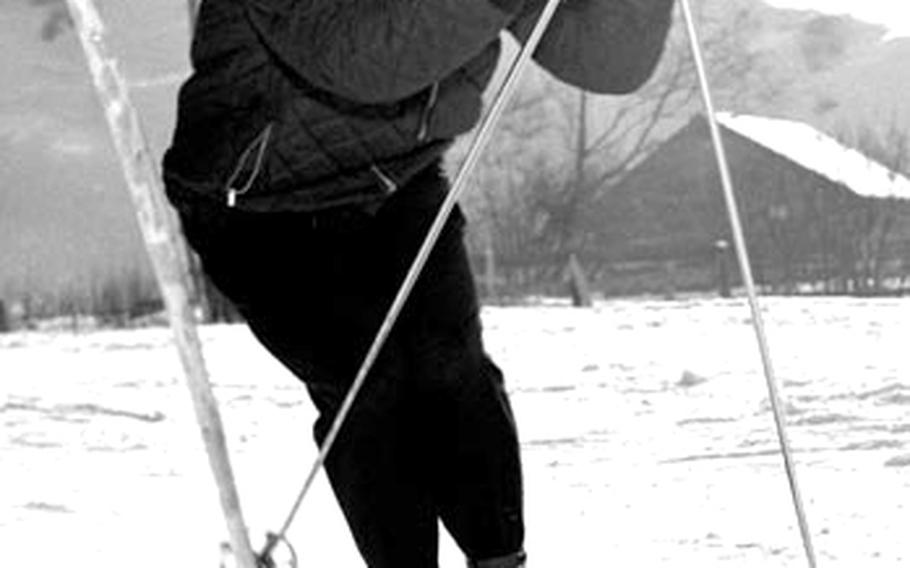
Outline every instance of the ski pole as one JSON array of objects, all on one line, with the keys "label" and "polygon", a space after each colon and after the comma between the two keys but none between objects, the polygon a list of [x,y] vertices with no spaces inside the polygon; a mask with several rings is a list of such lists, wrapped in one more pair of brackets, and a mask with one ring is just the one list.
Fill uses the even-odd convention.
[{"label": "ski pole", "polygon": [[697,30],[689,0],[680,0],[705,108],[731,226],[738,260],[747,294],[777,432],[792,498],[805,552],[810,568],[815,568],[817,564],[811,536],[798,482],[790,444],[787,436],[784,412],[770,353],[764,323],[759,304],[743,229],[724,145],[716,119],[713,102]]},{"label": "ski pole", "polygon": [[526,66],[554,15],[560,0],[548,0],[531,33],[517,55],[478,130],[452,184],[452,187],[441,206],[396,295],[346,395],[322,444],[301,491],[280,531],[271,535],[259,558],[268,557],[276,544],[284,538],[336,439],[368,374],[379,354],[419,277],[435,244],[438,239],[451,212],[466,187],[466,183],[489,139],[493,129],[517,85],[521,72]]},{"label": "ski pole", "polygon": [[86,59],[133,202],[147,250],[166,306],[176,345],[193,402],[194,409],[216,484],[231,543],[239,568],[257,568],[242,513],[217,402],[212,391],[189,299],[186,259],[178,244],[179,238],[174,220],[160,184],[160,176],[142,130],[138,113],[130,98],[126,82],[107,49],[104,26],[93,0],[67,0],[67,7],[73,19]]}]

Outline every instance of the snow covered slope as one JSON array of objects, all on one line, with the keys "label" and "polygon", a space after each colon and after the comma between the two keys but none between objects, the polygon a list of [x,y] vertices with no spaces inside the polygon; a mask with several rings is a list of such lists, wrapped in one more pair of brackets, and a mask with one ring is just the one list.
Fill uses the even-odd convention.
[{"label": "snow covered slope", "polygon": [[[527,481],[528,550],[533,567],[805,567],[746,308],[738,301],[612,301],[584,311],[561,306],[487,309],[484,314],[489,349],[506,372],[521,433]],[[124,332],[29,333],[0,336],[0,476],[0,534],[5,565],[44,568],[72,567],[193,568],[217,566],[218,543],[225,534],[205,457],[167,329]],[[910,496],[910,366],[905,344],[910,331],[910,300],[778,299],[766,301],[771,346],[787,402],[789,425],[810,522],[823,567],[899,568],[910,563],[906,524]],[[282,522],[315,453],[309,437],[313,411],[300,385],[260,349],[243,326],[204,328],[205,349],[223,413],[243,501],[255,542]],[[301,555],[301,565],[342,568],[362,566],[326,483],[321,478],[290,535]],[[446,539],[441,557],[443,568],[464,566],[460,555]]]}]

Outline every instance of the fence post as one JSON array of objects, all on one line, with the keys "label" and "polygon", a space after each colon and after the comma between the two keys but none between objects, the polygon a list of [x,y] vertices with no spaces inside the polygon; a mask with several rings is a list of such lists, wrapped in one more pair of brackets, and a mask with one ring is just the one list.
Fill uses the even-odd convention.
[{"label": "fence post", "polygon": [[730,278],[730,244],[725,240],[717,240],[715,245],[716,281],[719,295],[723,298],[732,298]]},{"label": "fence post", "polygon": [[130,98],[126,83],[105,43],[105,28],[92,0],[66,0],[92,76],[136,211],[142,235],[164,299],[211,467],[216,480],[234,554],[239,568],[256,568],[256,563],[242,515],[217,402],[212,391],[188,294],[189,282],[188,263],[183,251],[174,216],[165,198],[158,169],[141,128],[138,114]]},{"label": "fence post", "polygon": [[575,254],[571,253],[569,258],[568,267],[568,281],[570,294],[572,298],[573,306],[578,307],[590,307],[592,304],[589,282]]},{"label": "fence post", "polygon": [[4,301],[0,298],[0,333],[6,333],[10,331],[10,324],[9,319]]}]

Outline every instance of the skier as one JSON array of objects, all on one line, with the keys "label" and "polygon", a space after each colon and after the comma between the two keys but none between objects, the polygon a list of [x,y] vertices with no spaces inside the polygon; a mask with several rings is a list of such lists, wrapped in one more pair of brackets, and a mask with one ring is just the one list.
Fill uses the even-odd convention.
[{"label": "skier", "polygon": [[[321,442],[448,188],[440,162],[455,137],[473,128],[481,113],[482,98],[500,56],[500,33],[506,30],[520,41],[528,36],[544,3],[539,0],[202,0],[192,51],[194,72],[179,92],[177,125],[163,165],[168,196],[180,214],[184,232],[212,281],[236,306],[259,341],[304,383],[320,414],[313,431]],[[437,566],[437,521],[441,520],[469,560],[470,567],[510,568],[524,565],[522,484],[517,433],[500,371],[484,352],[474,284],[462,238],[465,219],[456,207],[325,463],[328,477],[362,556],[372,568]],[[673,0],[563,0],[535,55],[536,61],[560,80],[597,93],[626,93],[637,89],[654,72],[670,23]]]}]

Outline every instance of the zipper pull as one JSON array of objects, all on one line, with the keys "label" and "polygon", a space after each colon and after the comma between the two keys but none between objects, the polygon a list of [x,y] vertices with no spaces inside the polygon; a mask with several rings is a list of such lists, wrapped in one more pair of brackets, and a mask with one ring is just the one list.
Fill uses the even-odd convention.
[{"label": "zipper pull", "polygon": [[387,195],[395,192],[398,188],[397,183],[377,166],[374,164],[370,166],[371,170],[381,183],[385,189]]}]

